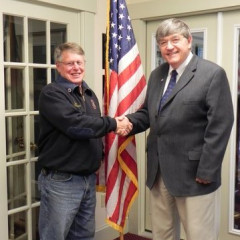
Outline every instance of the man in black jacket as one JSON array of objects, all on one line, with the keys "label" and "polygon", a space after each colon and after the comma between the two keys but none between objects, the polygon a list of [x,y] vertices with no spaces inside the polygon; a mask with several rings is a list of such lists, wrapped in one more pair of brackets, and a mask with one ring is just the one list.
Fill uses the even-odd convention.
[{"label": "man in black jacket", "polygon": [[95,191],[96,177],[95,172],[99,169],[103,155],[103,146],[101,137],[112,131],[129,131],[132,126],[124,124],[124,121],[120,121],[106,116],[101,118],[100,110],[98,100],[95,94],[83,80],[85,69],[85,59],[83,50],[77,43],[65,43],[58,46],[55,51],[55,55],[56,67],[59,74],[56,82],[49,84],[43,88],[39,100],[40,126],[39,151],[39,163],[42,169],[39,179],[39,187],[41,194],[41,199],[39,223],[40,240],[49,240],[81,239],[88,240],[93,239],[95,230],[95,212],[96,198]]}]

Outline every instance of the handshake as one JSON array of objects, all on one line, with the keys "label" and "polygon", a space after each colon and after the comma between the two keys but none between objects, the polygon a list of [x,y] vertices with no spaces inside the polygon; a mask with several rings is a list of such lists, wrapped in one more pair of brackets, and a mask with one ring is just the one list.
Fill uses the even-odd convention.
[{"label": "handshake", "polygon": [[115,131],[115,133],[121,136],[125,136],[128,135],[131,130],[132,130],[133,126],[132,124],[127,117],[123,116],[118,116],[120,117],[116,117],[115,119],[117,123],[117,127]]}]

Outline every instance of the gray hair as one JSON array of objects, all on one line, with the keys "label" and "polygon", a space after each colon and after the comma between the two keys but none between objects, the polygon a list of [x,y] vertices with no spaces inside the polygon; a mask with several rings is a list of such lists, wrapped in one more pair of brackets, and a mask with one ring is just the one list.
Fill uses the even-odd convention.
[{"label": "gray hair", "polygon": [[188,39],[190,36],[191,38],[191,33],[189,28],[187,24],[184,22],[180,20],[175,18],[170,18],[172,19],[168,19],[162,22],[161,22],[156,31],[156,39],[157,43],[159,43],[161,39],[167,36],[174,34],[180,34],[184,36],[184,37]]},{"label": "gray hair", "polygon": [[65,51],[69,51],[73,53],[75,53],[82,56],[85,56],[84,50],[82,48],[79,44],[72,42],[66,42],[61,44],[55,48],[54,56],[55,62],[59,62],[61,61],[62,53]]}]

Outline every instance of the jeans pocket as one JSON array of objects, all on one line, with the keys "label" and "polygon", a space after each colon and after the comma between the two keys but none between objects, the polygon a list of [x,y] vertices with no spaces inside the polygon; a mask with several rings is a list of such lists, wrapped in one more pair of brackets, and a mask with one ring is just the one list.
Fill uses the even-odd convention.
[{"label": "jeans pocket", "polygon": [[72,174],[68,173],[54,172],[53,172],[49,175],[51,175],[50,178],[50,179],[55,181],[64,182],[68,181],[72,179]]}]

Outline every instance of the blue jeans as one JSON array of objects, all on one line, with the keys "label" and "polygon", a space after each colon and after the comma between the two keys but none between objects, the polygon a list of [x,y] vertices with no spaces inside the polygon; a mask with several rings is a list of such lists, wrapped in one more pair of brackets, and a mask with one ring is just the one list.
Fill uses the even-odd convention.
[{"label": "blue jeans", "polygon": [[95,232],[95,218],[96,196],[96,191],[95,187],[96,183],[96,175],[92,174],[88,176],[83,176],[51,171],[48,173],[42,171],[39,177],[39,189],[41,193],[41,198],[39,218],[39,224],[40,240],[93,240]]}]

